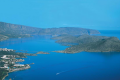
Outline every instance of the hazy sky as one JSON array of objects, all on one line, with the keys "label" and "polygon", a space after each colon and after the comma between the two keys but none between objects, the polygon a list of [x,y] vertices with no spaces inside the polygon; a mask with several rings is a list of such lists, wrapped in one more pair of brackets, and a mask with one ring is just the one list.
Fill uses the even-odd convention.
[{"label": "hazy sky", "polygon": [[105,30],[109,29],[110,30],[112,29],[117,30],[119,29],[120,31],[120,0],[0,0],[0,21],[5,22],[16,24],[26,25],[29,26],[45,28],[52,27],[79,27],[95,29],[101,30],[101,29]]}]

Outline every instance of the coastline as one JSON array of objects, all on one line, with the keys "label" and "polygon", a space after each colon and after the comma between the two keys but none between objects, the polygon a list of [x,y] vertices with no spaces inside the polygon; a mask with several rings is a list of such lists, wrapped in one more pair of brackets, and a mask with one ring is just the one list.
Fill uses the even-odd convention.
[{"label": "coastline", "polygon": [[16,70],[7,72],[7,75],[4,76],[2,80],[3,80],[8,76],[10,76],[8,74],[16,71],[20,71],[29,69],[30,67],[29,68],[20,70]]},{"label": "coastline", "polygon": [[9,72],[8,71],[7,75],[4,76],[2,80],[3,80],[7,77]]},{"label": "coastline", "polygon": [[[30,65],[35,63],[30,63],[30,64],[24,64],[24,67],[13,69],[12,68],[7,71],[6,74],[3,75],[3,76],[1,76],[2,78],[0,80],[5,80],[6,77],[9,76],[9,73],[11,73],[11,72],[15,72],[15,71],[21,71],[21,70],[25,70],[28,69],[32,67]],[[47,52],[40,51],[38,53],[35,54],[23,53],[24,54],[24,56],[33,56],[36,55],[37,56],[37,54],[51,54]],[[10,51],[9,50],[12,50],[13,52],[16,52],[11,49],[7,49],[7,48],[1,48],[1,52],[2,50],[6,50],[4,52],[8,52],[9,53]],[[22,53],[18,53],[17,55],[23,54]],[[21,58],[26,58],[26,57],[21,57]],[[13,54],[11,55],[13,57]],[[5,55],[4,56],[6,57]],[[19,56],[20,57],[20,56]],[[4,57],[3,57],[4,58]]]}]

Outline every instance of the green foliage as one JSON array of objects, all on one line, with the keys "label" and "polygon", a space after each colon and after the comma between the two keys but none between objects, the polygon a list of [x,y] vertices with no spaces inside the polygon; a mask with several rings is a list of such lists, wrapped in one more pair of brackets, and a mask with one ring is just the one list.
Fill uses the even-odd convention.
[{"label": "green foliage", "polygon": [[3,69],[0,68],[0,80],[2,80],[4,76],[6,76],[8,72],[7,70]]}]

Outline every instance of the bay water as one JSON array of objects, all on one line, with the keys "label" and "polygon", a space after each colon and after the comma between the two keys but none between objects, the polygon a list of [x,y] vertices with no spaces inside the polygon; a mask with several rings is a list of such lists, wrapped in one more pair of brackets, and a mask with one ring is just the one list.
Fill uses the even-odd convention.
[{"label": "bay water", "polygon": [[[51,52],[51,51],[62,50],[63,50],[68,47],[67,46],[63,46],[57,43],[55,43],[55,40],[51,40],[50,37],[52,36],[33,36],[35,37],[16,39],[16,38],[3,41],[0,42],[1,48],[6,48],[18,50],[23,50],[33,54],[39,51],[46,51],[51,53],[49,54],[39,54],[36,56],[28,56],[22,64],[27,64],[34,63],[36,64],[31,65],[31,68],[26,70],[9,73],[9,76],[5,78],[5,80],[9,80],[10,77],[13,80],[120,80],[120,52],[112,52],[102,53],[98,52],[94,53],[90,52],[84,52],[73,54],[67,54]],[[120,31],[107,31],[103,30],[105,31],[99,31],[102,33],[97,36],[114,36],[119,38],[120,40]]]}]

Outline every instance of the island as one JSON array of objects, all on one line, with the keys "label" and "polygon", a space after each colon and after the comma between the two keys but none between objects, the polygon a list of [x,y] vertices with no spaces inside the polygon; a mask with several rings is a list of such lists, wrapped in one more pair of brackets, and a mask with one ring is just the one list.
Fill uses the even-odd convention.
[{"label": "island", "polygon": [[[54,51],[52,52],[65,53],[77,53],[85,51],[86,52],[120,52],[120,40],[116,37],[112,37],[100,36],[88,35],[73,36],[71,35],[60,37],[58,36],[51,39],[59,39],[55,42],[63,45],[70,46],[64,50]],[[74,44],[69,44],[72,43]]]}]

